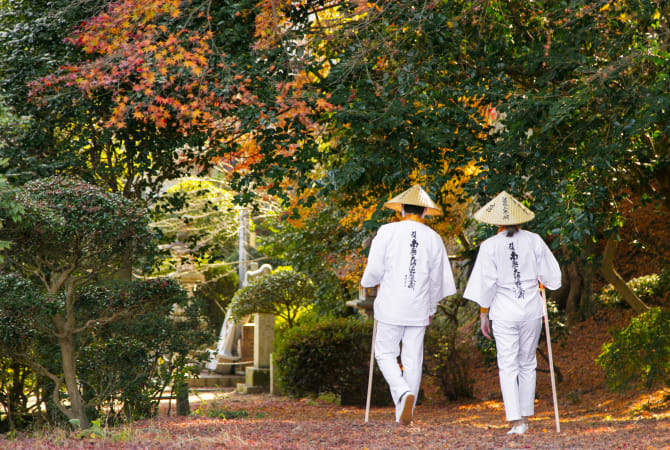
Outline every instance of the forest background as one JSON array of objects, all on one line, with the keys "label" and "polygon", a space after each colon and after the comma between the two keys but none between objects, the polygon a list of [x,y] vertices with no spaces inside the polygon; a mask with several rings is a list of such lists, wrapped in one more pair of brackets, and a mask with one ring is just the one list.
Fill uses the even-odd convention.
[{"label": "forest background", "polygon": [[[431,223],[447,243],[462,288],[479,242],[494,231],[472,223],[471,212],[503,189],[528,204],[537,216],[527,227],[545,237],[562,264],[565,286],[550,297],[557,319],[569,329],[592,314],[596,295],[607,282],[636,314],[647,314],[654,305],[667,312],[662,293],[647,299],[624,280],[657,273],[662,287],[668,258],[668,209],[670,205],[669,69],[670,7],[666,1],[379,1],[230,1],[84,0],[72,1],[3,0],[0,4],[0,149],[4,170],[2,207],[5,212],[5,273],[20,273],[41,288],[7,279],[14,297],[3,300],[5,319],[37,303],[32,292],[45,291],[44,306],[63,294],[62,308],[42,307],[47,322],[55,324],[50,336],[16,352],[16,339],[34,336],[35,325],[12,323],[13,334],[3,337],[3,386],[43,386],[37,398],[52,398],[60,413],[87,426],[86,402],[100,406],[107,390],[76,388],[77,368],[64,371],[66,356],[119,334],[103,328],[128,317],[103,312],[111,304],[121,312],[123,301],[100,294],[85,296],[78,289],[101,285],[106,280],[201,274],[196,291],[202,310],[216,331],[237,286],[237,205],[247,205],[258,246],[248,245],[252,260],[290,267],[307,275],[317,287],[309,306],[317,314],[350,315],[344,301],[354,299],[368,244],[377,227],[393,217],[381,204],[410,185],[420,183],[446,212]],[[108,219],[104,208],[129,210],[125,225],[135,240],[149,242],[135,208],[142,209],[160,234],[152,248],[104,248],[113,258],[101,265],[69,265],[81,249],[64,254],[63,248],[86,216],[98,219],[87,228],[93,235]],[[46,250],[36,245],[32,232],[47,226],[37,220],[47,204],[54,211],[78,207],[80,215],[68,216],[68,231]],[[441,307],[444,329],[458,330],[468,322],[472,308],[457,295]],[[56,342],[63,362],[28,363]],[[172,350],[181,355],[213,337],[191,336]],[[190,367],[186,359],[169,369],[163,384],[171,384]],[[83,299],[99,305],[98,316],[76,316]],[[41,192],[61,192],[53,183],[73,189],[71,198],[33,197]],[[149,312],[154,287],[145,288],[136,309]],[[64,311],[83,323],[69,328],[58,321]],[[18,393],[8,388],[3,405],[19,405]],[[439,346],[453,348],[460,337],[454,330]],[[48,250],[52,266],[30,259]],[[82,192],[100,192],[77,207]],[[87,187],[74,187],[63,179],[76,179]],[[100,238],[82,249],[109,242]],[[103,199],[123,197],[113,206]],[[62,221],[49,224],[62,232]]]}]

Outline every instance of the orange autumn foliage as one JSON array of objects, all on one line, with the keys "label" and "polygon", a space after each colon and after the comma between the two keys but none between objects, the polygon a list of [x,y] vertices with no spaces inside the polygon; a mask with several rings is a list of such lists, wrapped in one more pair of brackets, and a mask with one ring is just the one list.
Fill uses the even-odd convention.
[{"label": "orange autumn foliage", "polygon": [[[317,79],[305,70],[298,58],[290,69],[291,75],[276,82],[274,99],[261,98],[255,85],[259,80],[247,73],[249,68],[237,67],[231,55],[225,55],[216,47],[213,20],[206,7],[198,8],[191,2],[148,0],[121,0],[109,4],[100,14],[80,24],[66,42],[79,48],[90,57],[80,64],[61,66],[56,72],[30,83],[30,100],[42,105],[67,89],[76,89],[89,99],[104,96],[111,99],[111,106],[107,114],[97,118],[100,126],[116,130],[124,129],[131,120],[161,129],[169,127],[185,135],[204,133],[209,147],[234,144],[239,150],[225,158],[227,165],[244,170],[261,160],[255,131],[270,127],[290,132],[296,122],[303,127],[302,133],[316,135],[321,131],[312,117],[334,108],[327,96],[312,93],[309,86]],[[279,9],[272,9],[282,2],[259,2],[260,14],[257,21],[259,44],[272,36],[280,38],[279,28],[267,28],[264,20],[270,20],[270,11],[281,24]],[[237,117],[236,110],[251,106],[262,112],[251,125]],[[273,31],[268,36],[263,30]],[[270,74],[277,69],[270,68]]]},{"label": "orange autumn foliage", "polygon": [[[449,149],[442,149],[441,174],[446,177],[453,174],[443,185],[439,193],[429,193],[443,209],[444,215],[433,218],[427,218],[426,222],[442,236],[445,241],[452,240],[462,233],[467,217],[467,213],[471,202],[465,193],[464,185],[481,171],[474,160],[465,166],[453,168],[448,158]],[[381,201],[369,192],[341,200],[347,204],[344,214],[338,221],[339,227],[352,233],[362,232],[365,221],[369,221]],[[328,254],[320,255],[334,271],[338,278],[354,289],[358,284],[366,263],[365,249],[360,248],[346,253]],[[316,201],[310,206],[305,206],[303,201],[317,192],[308,190],[297,196],[293,197],[288,211],[297,212],[298,218],[291,217],[287,214],[285,219],[298,229],[309,224],[308,218],[316,216],[329,206],[323,201]],[[423,168],[419,167],[409,176],[408,184],[426,185],[429,181],[424,174]],[[388,200],[398,194],[397,189],[389,189]],[[390,220],[394,221],[401,220],[401,214],[397,214]]]}]

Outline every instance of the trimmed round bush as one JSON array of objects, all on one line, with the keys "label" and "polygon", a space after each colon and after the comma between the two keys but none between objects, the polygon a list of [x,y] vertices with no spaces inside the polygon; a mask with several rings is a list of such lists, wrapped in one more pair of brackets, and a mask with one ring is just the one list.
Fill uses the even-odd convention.
[{"label": "trimmed round bush", "polygon": [[[372,321],[356,317],[337,318],[327,317],[317,321],[301,323],[285,331],[276,344],[275,349],[275,360],[278,368],[280,385],[286,394],[299,397],[308,396],[316,397],[320,394],[329,393],[340,396],[341,404],[364,406],[367,394],[371,340],[373,327]],[[376,405],[385,405],[391,402],[389,390],[381,373],[375,364],[371,402]]]},{"label": "trimmed round bush", "polygon": [[291,269],[279,269],[251,280],[249,284],[236,292],[231,301],[230,306],[233,319],[238,320],[252,313],[260,313],[273,314],[285,320],[289,328],[295,325],[300,310],[308,305],[315,292],[315,287],[307,275]]}]

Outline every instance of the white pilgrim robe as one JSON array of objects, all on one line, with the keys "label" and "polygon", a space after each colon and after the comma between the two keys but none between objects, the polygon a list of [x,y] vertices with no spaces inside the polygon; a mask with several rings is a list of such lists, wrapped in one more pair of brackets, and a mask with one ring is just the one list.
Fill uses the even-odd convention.
[{"label": "white pilgrim robe", "polygon": [[523,321],[541,318],[544,314],[538,281],[551,290],[558,289],[561,285],[561,272],[559,264],[542,238],[533,232],[519,230],[509,238],[504,231],[482,242],[478,255],[463,296],[467,299],[474,301],[484,308],[490,308],[489,315],[490,320]]},{"label": "white pilgrim robe", "polygon": [[457,293],[447,253],[441,237],[428,226],[418,221],[408,219],[381,226],[372,242],[367,263],[361,282],[362,287],[379,287],[374,305],[374,316],[378,321],[393,325],[408,326],[428,326],[431,316],[435,314],[438,302],[445,297]]}]

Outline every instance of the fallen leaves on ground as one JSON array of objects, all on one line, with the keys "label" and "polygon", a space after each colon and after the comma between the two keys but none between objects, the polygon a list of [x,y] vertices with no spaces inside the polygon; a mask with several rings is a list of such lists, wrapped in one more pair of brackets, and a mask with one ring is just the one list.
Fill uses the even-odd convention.
[{"label": "fallen leaves on ground", "polygon": [[[615,308],[599,312],[575,328],[555,345],[554,357],[565,378],[558,386],[561,433],[556,432],[550,380],[548,373],[538,372],[537,406],[528,431],[524,436],[506,436],[508,429],[500,396],[496,369],[480,362],[476,367],[475,400],[459,402],[445,402],[430,391],[431,383],[426,379],[427,400],[416,408],[414,421],[410,427],[395,426],[393,408],[371,408],[369,423],[364,423],[365,412],[363,408],[340,406],[322,400],[296,399],[267,395],[248,395],[233,393],[221,393],[210,398],[191,402],[191,408],[198,414],[187,417],[160,417],[106,430],[103,438],[78,438],[76,433],[57,432],[43,435],[21,435],[15,440],[0,439],[0,447],[11,449],[51,449],[55,448],[90,449],[155,449],[172,448],[195,449],[225,448],[294,449],[395,449],[399,448],[452,449],[491,449],[514,448],[550,449],[670,449],[670,391],[659,388],[618,394],[608,391],[604,386],[604,372],[593,362],[612,327],[626,324],[632,314],[629,310]],[[208,417],[208,412],[247,412],[228,419]]]}]

